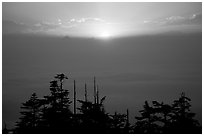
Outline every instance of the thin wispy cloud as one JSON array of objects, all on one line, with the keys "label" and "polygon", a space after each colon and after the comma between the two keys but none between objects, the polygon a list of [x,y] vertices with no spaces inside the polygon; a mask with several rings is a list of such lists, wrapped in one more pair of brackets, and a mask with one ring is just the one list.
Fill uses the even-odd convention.
[{"label": "thin wispy cloud", "polygon": [[77,19],[73,18],[69,20],[68,23],[88,23],[86,22],[93,23],[101,23],[99,22],[104,23],[106,22],[106,21],[100,18],[83,18]]},{"label": "thin wispy cloud", "polygon": [[[108,24],[109,23],[100,18],[81,18],[77,19],[73,18],[69,20],[65,20],[59,19],[57,21],[53,22],[43,21],[35,24],[29,25],[28,25],[24,23],[18,23],[14,21],[3,21],[3,34],[14,33],[36,33],[34,34],[40,33],[44,33],[56,35],[58,34],[61,35],[69,33],[69,34],[75,31],[76,32],[76,29],[80,29],[82,30],[88,26],[89,27],[94,27],[98,25]],[[74,29],[70,30],[71,28],[75,28],[75,30]],[[56,33],[59,32],[61,33]]]},{"label": "thin wispy cloud", "polygon": [[202,14],[200,13],[198,14],[194,14],[186,16],[171,16],[164,18],[153,20],[146,20],[145,19],[144,24],[151,25],[167,26],[170,25],[201,25],[202,23]]},{"label": "thin wispy cloud", "polygon": [[2,22],[2,30],[3,34],[18,33],[22,33],[29,29],[30,27],[27,25],[23,23],[19,23],[14,21],[4,20]]}]

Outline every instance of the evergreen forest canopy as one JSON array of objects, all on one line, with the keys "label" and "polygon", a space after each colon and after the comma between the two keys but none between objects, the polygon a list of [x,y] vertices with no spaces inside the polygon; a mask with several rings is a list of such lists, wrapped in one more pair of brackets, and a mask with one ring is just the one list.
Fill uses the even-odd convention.
[{"label": "evergreen forest canopy", "polygon": [[[171,104],[166,104],[162,102],[154,101],[151,103],[145,101],[143,109],[139,111],[141,115],[135,117],[135,122],[133,125],[129,123],[129,113],[128,108],[125,114],[116,112],[112,114],[106,112],[103,104],[106,98],[106,97],[99,98],[99,93],[95,84],[95,77],[94,80],[94,102],[87,100],[87,94],[86,83],[85,88],[84,100],[77,100],[76,97],[75,84],[74,80],[74,98],[73,102],[74,106],[74,110],[73,113],[70,109],[70,105],[72,102],[69,96],[69,91],[63,87],[64,80],[69,78],[63,74],[57,74],[54,78],[54,80],[50,82],[50,94],[42,98],[38,98],[37,94],[33,93],[30,98],[26,102],[22,103],[21,107],[22,111],[20,112],[21,116],[16,124],[16,128],[14,129],[13,133],[24,134],[24,133],[29,134],[126,134],[130,133],[147,134],[193,134],[202,133],[202,128],[198,121],[194,119],[195,113],[192,113],[190,109],[191,105],[190,103],[191,99],[185,96],[184,92],[181,93],[180,97]],[[5,126],[2,133],[9,133]],[[76,107],[76,101],[80,102],[80,107]],[[75,113],[77,109],[79,112]]]}]

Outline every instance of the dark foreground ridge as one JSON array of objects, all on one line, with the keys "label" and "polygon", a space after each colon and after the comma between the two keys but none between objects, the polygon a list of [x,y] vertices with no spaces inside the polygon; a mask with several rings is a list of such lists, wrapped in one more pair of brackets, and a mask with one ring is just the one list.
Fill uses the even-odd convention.
[{"label": "dark foreground ridge", "polygon": [[[88,101],[87,97],[87,93],[86,84],[85,85],[85,91],[84,100],[77,100],[76,97],[75,84],[74,80],[74,109],[73,113],[70,109],[70,105],[72,102],[69,97],[69,90],[63,89],[63,80],[69,79],[63,74],[57,74],[54,80],[50,82],[50,94],[41,98],[37,97],[36,93],[33,93],[30,98],[30,99],[23,103],[21,107],[22,111],[20,112],[21,116],[16,124],[16,128],[13,130],[8,130],[5,125],[2,133],[33,134],[127,134],[129,133],[150,134],[202,134],[202,128],[198,121],[194,119],[195,113],[190,112],[190,103],[191,99],[185,96],[185,92],[182,92],[178,100],[173,101],[171,105],[161,102],[153,101],[151,105],[146,100],[142,110],[138,112],[142,115],[134,118],[136,119],[134,126],[129,123],[129,112],[127,108],[127,114],[122,114],[116,112],[112,115],[105,111],[103,103],[106,97],[99,98],[99,92],[95,83],[95,77],[94,80],[94,102]],[[76,100],[82,105],[80,107],[76,108]],[[80,113],[75,113],[77,109]]]}]

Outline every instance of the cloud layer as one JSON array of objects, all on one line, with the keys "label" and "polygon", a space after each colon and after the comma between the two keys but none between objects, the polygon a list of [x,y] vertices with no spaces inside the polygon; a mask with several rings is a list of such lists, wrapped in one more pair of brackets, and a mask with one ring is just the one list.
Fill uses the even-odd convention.
[{"label": "cloud layer", "polygon": [[58,19],[52,22],[44,21],[38,23],[27,25],[29,24],[14,22],[16,21],[8,21],[3,20],[3,34],[22,33],[38,34],[68,36],[80,36],[84,37],[97,35],[95,34],[103,31],[107,28],[113,32],[117,35],[121,35],[126,34],[140,34],[144,33],[148,34],[149,33],[166,32],[174,30],[179,31],[201,31],[202,23],[202,14],[200,13],[196,13],[198,14],[193,14],[185,16],[170,16],[153,20],[147,20],[143,21],[143,24],[139,24],[138,22],[126,23],[107,22],[106,20],[99,18],[93,17],[95,18],[72,18],[68,20]]},{"label": "cloud layer", "polygon": [[164,18],[154,20],[148,21],[144,21],[144,24],[159,25],[163,26],[174,25],[201,25],[202,23],[202,14],[200,13],[198,14],[194,14],[187,16],[171,16]]},{"label": "cloud layer", "polygon": [[74,30],[70,31],[71,28],[78,28],[83,25],[95,25],[106,24],[106,21],[100,18],[81,18],[77,19],[73,18],[69,20],[65,20],[59,19],[57,21],[53,22],[43,21],[35,24],[29,25],[23,23],[19,23],[14,21],[3,20],[3,34],[20,33],[42,33],[53,34],[57,34],[57,32],[60,32],[62,34],[66,34],[67,32],[74,33]]}]

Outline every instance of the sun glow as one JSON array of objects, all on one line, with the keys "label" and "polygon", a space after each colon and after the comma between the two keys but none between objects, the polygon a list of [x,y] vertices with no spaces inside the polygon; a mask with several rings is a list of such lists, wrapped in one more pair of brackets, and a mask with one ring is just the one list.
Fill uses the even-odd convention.
[{"label": "sun glow", "polygon": [[103,32],[100,36],[106,38],[110,37],[110,33],[107,31]]},{"label": "sun glow", "polygon": [[92,29],[94,33],[93,33],[95,38],[102,39],[111,39],[115,37],[117,33],[115,30],[116,30],[115,27],[108,25],[101,25],[96,27],[93,29]]},{"label": "sun glow", "polygon": [[102,32],[99,36],[100,38],[107,39],[111,37],[111,36],[110,32],[106,31]]}]

